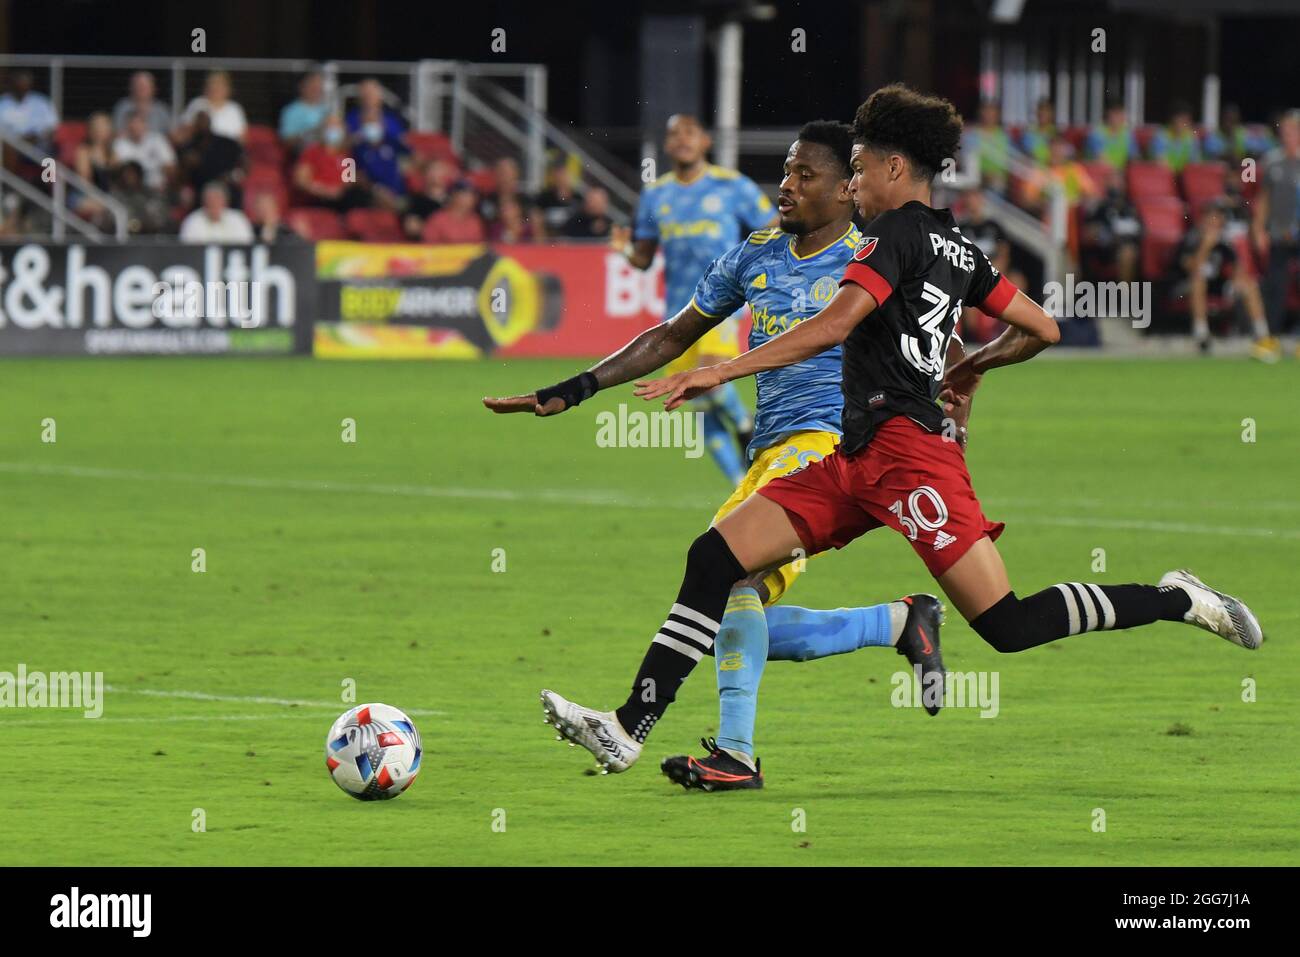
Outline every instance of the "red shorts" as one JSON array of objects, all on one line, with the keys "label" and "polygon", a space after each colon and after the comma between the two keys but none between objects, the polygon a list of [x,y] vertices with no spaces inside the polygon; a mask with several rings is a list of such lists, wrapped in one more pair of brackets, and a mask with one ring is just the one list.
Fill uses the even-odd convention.
[{"label": "red shorts", "polygon": [[850,455],[837,451],[797,472],[775,479],[756,491],[784,508],[810,556],[832,547],[839,549],[868,531],[883,525],[904,533],[936,579],[947,571],[985,534],[996,541],[1005,524],[988,522],[974,493],[959,443],[929,432],[906,416],[896,416],[882,424],[867,446]]}]

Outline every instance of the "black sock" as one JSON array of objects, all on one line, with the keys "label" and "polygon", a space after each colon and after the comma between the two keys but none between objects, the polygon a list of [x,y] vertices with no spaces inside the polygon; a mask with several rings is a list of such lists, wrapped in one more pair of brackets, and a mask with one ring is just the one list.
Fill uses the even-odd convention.
[{"label": "black sock", "polygon": [[1182,621],[1191,604],[1191,599],[1185,590],[1176,586],[1129,585],[1105,585],[1067,583],[1055,585],[1021,601],[1012,591],[971,622],[971,627],[999,652],[1015,652],[1088,631],[1123,629],[1149,624],[1159,620]]},{"label": "black sock", "polygon": [[718,530],[711,528],[692,543],[687,556],[686,572],[677,598],[664,624],[654,638],[643,660],[626,703],[615,712],[623,728],[637,741],[643,743],[654,725],[674,699],[678,688],[704,654],[710,653],[733,584],[746,575]]}]

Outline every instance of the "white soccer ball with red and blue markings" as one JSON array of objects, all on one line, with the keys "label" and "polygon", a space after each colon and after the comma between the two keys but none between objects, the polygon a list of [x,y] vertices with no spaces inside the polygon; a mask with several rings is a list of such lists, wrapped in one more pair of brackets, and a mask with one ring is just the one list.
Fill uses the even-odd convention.
[{"label": "white soccer ball with red and blue markings", "polygon": [[421,737],[412,720],[399,709],[380,703],[359,705],[344,713],[331,727],[325,746],[326,765],[332,779],[343,790],[358,800],[381,800],[394,798],[411,786],[419,771],[422,755]]}]

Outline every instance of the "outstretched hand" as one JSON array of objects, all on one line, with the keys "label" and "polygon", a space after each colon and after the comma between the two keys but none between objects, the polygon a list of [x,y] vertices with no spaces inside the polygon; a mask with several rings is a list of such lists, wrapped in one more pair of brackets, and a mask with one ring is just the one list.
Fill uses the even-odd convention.
[{"label": "outstretched hand", "polygon": [[707,393],[725,382],[714,366],[707,366],[684,372],[656,379],[636,381],[634,393],[637,397],[648,400],[667,395],[664,403],[665,408],[670,411],[679,407],[684,403]]},{"label": "outstretched hand", "polygon": [[538,416],[548,416],[558,414],[566,410],[567,405],[564,399],[559,397],[552,397],[543,405],[538,403],[536,392],[508,397],[483,397],[482,401],[485,407],[497,414],[531,412]]}]

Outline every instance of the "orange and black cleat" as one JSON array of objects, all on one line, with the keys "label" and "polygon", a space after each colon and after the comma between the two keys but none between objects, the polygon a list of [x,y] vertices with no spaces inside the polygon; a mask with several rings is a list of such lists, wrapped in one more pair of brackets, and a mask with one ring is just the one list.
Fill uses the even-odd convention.
[{"label": "orange and black cleat", "polygon": [[939,635],[944,616],[944,606],[937,597],[927,594],[913,594],[900,599],[909,606],[908,615],[901,635],[896,645],[897,652],[907,658],[915,671],[919,666],[922,699],[926,712],[932,716],[937,714],[943,705],[945,672],[942,660]]},{"label": "orange and black cleat", "polygon": [[764,785],[760,762],[756,762],[757,768],[753,770],[717,746],[713,738],[701,738],[701,744],[709,753],[707,757],[700,759],[686,755],[667,757],[661,763],[661,769],[668,778],[688,790],[717,791],[743,789],[760,789]]}]

